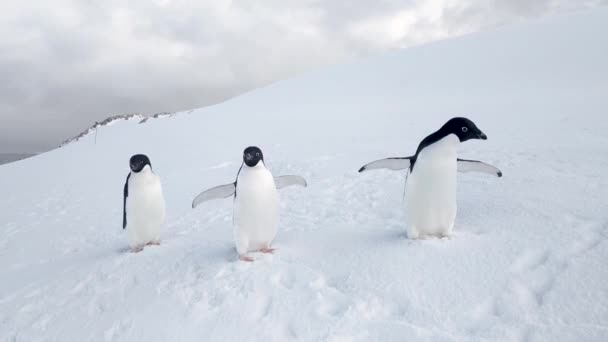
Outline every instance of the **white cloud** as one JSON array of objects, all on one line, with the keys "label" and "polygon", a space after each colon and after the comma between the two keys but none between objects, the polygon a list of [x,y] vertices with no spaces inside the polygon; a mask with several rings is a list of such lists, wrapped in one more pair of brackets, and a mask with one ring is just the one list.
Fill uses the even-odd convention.
[{"label": "white cloud", "polygon": [[113,114],[136,112],[150,113],[188,109],[214,103],[249,89],[322,66],[392,49],[448,37],[531,17],[604,4],[607,0],[574,1],[556,0],[534,1],[458,1],[454,0],[420,1],[273,0],[257,1],[208,0],[202,1],[170,0],[142,1],[86,1],[58,0],[51,2],[10,1],[0,3],[0,75],[3,81],[0,86],[0,151],[42,150],[50,148],[94,122]]}]

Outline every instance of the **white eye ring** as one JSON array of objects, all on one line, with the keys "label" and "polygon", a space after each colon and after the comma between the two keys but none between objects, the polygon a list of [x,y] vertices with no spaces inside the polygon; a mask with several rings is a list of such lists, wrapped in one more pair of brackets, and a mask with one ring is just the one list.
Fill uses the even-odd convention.
[{"label": "white eye ring", "polygon": [[468,128],[466,127],[462,127],[462,132],[465,132],[465,134],[468,130]]},{"label": "white eye ring", "polygon": [[256,156],[259,157],[260,155],[260,153],[258,152],[256,152]]}]

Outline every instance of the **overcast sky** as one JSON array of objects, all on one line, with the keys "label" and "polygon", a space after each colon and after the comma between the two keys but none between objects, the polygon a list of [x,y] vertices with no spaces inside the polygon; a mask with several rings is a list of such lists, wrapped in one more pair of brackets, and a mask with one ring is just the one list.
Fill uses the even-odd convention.
[{"label": "overcast sky", "polygon": [[217,102],[252,88],[323,66],[443,38],[481,30],[530,18],[606,4],[608,0],[477,0],[469,1],[439,0],[427,1],[405,0],[265,0],[261,1],[247,0],[181,0],[17,1],[9,0],[0,2],[0,152],[18,152],[41,151],[56,147],[60,142],[110,115],[129,113],[152,113],[192,109]]}]

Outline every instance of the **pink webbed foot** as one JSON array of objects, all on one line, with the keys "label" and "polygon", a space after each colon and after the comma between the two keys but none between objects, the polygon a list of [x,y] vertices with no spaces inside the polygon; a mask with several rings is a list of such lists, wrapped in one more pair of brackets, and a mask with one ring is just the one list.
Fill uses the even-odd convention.
[{"label": "pink webbed foot", "polygon": [[273,248],[263,248],[259,250],[261,251],[260,252],[268,254],[272,254],[277,249]]},{"label": "pink webbed foot", "polygon": [[245,255],[239,255],[239,260],[247,262],[253,262],[254,260],[253,258]]},{"label": "pink webbed foot", "polygon": [[138,253],[142,251],[143,250],[143,246],[134,246],[136,247],[131,247],[131,252],[134,253]]}]

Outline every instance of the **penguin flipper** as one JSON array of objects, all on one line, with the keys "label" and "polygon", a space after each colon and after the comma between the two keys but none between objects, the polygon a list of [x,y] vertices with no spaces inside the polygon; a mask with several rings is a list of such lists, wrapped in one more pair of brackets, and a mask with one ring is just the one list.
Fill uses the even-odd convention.
[{"label": "penguin flipper", "polygon": [[305,187],[307,187],[307,183],[305,179],[303,177],[295,175],[286,175],[282,176],[274,177],[274,180],[276,188],[279,189],[293,185],[299,185]]},{"label": "penguin flipper", "polygon": [[127,224],[126,213],[126,200],[128,196],[128,183],[130,176],[131,173],[129,173],[126,179],[125,184],[123,190],[123,230],[125,229]]},{"label": "penguin flipper", "polygon": [[401,170],[409,168],[411,165],[411,159],[414,157],[412,156],[408,157],[398,157],[382,159],[371,162],[367,164],[360,168],[358,172],[362,172],[370,170],[379,169]]},{"label": "penguin flipper", "polygon": [[221,185],[204,191],[195,197],[192,203],[192,208],[194,208],[200,204],[206,201],[217,199],[226,198],[234,195],[236,188],[236,183],[231,183],[229,184]]},{"label": "penguin flipper", "polygon": [[502,178],[502,173],[499,169],[494,166],[480,161],[474,160],[469,160],[457,158],[457,167],[459,172],[479,172],[497,176]]}]

